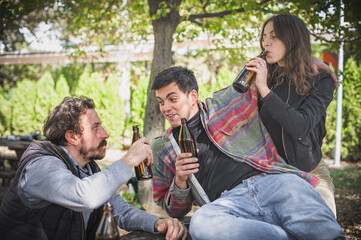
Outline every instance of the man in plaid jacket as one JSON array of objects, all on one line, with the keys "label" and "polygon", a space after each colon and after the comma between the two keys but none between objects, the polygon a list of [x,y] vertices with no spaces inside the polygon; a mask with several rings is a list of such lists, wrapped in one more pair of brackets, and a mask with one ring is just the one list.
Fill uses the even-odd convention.
[{"label": "man in plaid jacket", "polygon": [[[189,212],[194,202],[202,207],[191,217],[190,232],[193,239],[232,239],[242,237],[242,239],[287,239],[291,238],[314,239],[344,239],[344,233],[330,210],[313,186],[317,185],[318,179],[312,175],[287,164],[278,154],[270,136],[259,118],[257,104],[257,90],[253,87],[247,92],[241,95],[230,86],[214,93],[213,98],[207,98],[205,103],[198,101],[198,85],[192,71],[181,67],[172,67],[158,74],[155,79],[152,88],[155,92],[162,113],[172,126],[152,143],[154,164],[153,169],[153,199],[173,217],[182,217]],[[198,158],[192,157],[191,153],[181,153],[178,144],[180,118],[186,118],[195,137],[198,151]]]}]

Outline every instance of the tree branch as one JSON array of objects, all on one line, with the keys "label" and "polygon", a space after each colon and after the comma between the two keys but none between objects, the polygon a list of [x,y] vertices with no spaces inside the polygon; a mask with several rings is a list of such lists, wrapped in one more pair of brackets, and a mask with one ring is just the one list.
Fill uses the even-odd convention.
[{"label": "tree branch", "polygon": [[[230,15],[234,12],[242,13],[246,10],[243,8],[235,9],[212,13],[207,13],[205,7],[208,5],[206,4],[203,9],[204,13],[202,14],[195,14],[191,15],[186,19],[183,21],[189,21],[194,23],[200,26],[204,25],[198,21],[196,20],[198,19],[202,19],[209,18],[218,17],[222,18],[228,15]],[[262,5],[270,1],[271,0],[264,0],[260,2],[259,5]]]},{"label": "tree branch", "polygon": [[[322,33],[321,34],[317,34],[310,32],[311,35],[315,37],[319,38],[323,41],[324,41],[328,43],[337,43],[341,41],[338,40],[329,40],[322,36],[321,37]],[[343,38],[342,41],[345,42],[355,42],[353,41],[361,40],[361,36],[357,37],[352,38],[354,39],[347,39]]]}]

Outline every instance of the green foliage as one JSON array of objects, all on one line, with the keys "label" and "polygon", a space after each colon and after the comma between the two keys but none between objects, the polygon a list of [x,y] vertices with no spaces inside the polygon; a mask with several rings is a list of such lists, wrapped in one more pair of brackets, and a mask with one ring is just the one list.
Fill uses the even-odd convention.
[{"label": "green foliage", "polygon": [[88,69],[87,65],[83,64],[79,64],[73,63],[75,64],[68,64],[64,66],[60,69],[55,71],[56,75],[58,79],[62,76],[65,78],[69,87],[69,92],[72,93],[74,92],[77,85],[80,77],[83,73],[84,72],[88,70]]},{"label": "green foliage", "polygon": [[4,96],[4,94],[2,88],[0,88],[0,135],[3,136],[8,135],[10,134],[11,120],[11,111],[12,105],[11,107],[11,102],[7,100]]},{"label": "green foliage", "polygon": [[54,98],[57,100],[53,101],[54,105],[53,104],[52,108],[59,104],[65,97],[70,96],[70,89],[68,85],[68,83],[65,78],[64,75],[60,75],[60,76],[56,83],[55,90],[55,94]]},{"label": "green foliage", "polygon": [[361,65],[357,66],[357,65],[353,58],[349,58],[345,66],[345,70],[343,74],[344,78],[343,106],[342,117],[343,121],[342,132],[342,147],[344,151],[342,155],[343,159],[356,160],[360,160],[361,156],[361,142],[360,138],[361,132],[361,71]]},{"label": "green foliage", "polygon": [[106,82],[104,76],[100,73],[95,72],[91,74],[84,72],[79,79],[77,89],[76,87],[75,96],[83,95],[93,99],[96,105],[96,110],[101,120],[104,127],[107,131],[110,136],[111,136],[108,141],[110,145],[116,147],[120,147],[119,139],[122,134],[124,130],[125,114],[124,104],[120,97],[118,90],[119,88],[119,84],[118,80],[119,76],[110,74]]},{"label": "green foliage", "polygon": [[129,120],[129,124],[128,129],[131,129],[131,126],[137,124],[141,132],[143,130],[144,124],[144,120],[145,112],[147,101],[147,89],[148,89],[150,74],[146,75],[142,74],[138,79],[134,79],[130,86],[131,88],[131,100],[130,104],[131,112],[131,116]]},{"label": "green foliage", "polygon": [[361,171],[360,167],[354,166],[350,165],[352,166],[349,166],[344,169],[334,169],[330,171],[331,176],[333,180],[334,185],[336,189],[344,189],[344,188],[356,190],[360,190],[361,178]]},{"label": "green foliage", "polygon": [[[361,128],[361,65],[358,66],[353,58],[349,58],[345,66],[345,69],[343,73],[343,89],[342,112],[342,121],[341,144],[341,156],[343,160],[358,161],[361,159],[361,139],[360,141]],[[328,131],[322,148],[323,152],[330,157],[333,157],[333,152],[335,145],[336,114],[337,102],[336,103],[336,96],[327,110],[326,129]]]},{"label": "green foliage", "polygon": [[[10,89],[9,93],[5,94],[0,88],[0,133],[3,135],[16,134],[23,135],[28,134],[37,130],[42,130],[43,125],[49,112],[62,101],[65,97],[70,95],[68,82],[63,75],[59,76],[55,85],[51,73],[47,71],[37,82],[28,80],[19,81],[15,88]],[[96,109],[104,127],[110,135],[108,142],[111,147],[121,147],[119,140],[123,133],[126,125],[124,104],[119,93],[119,82],[120,76],[116,74],[108,74],[106,78],[102,73],[94,73],[90,74],[85,71],[77,81],[78,85],[73,87],[75,95],[84,95],[93,99],[96,105]]]},{"label": "green foliage", "polygon": [[98,109],[99,115],[102,120],[104,128],[105,128],[110,136],[109,141],[110,145],[117,148],[121,147],[120,138],[123,134],[126,124],[125,120],[126,120],[124,103],[120,96],[119,91],[119,80],[120,76],[115,74],[110,74],[108,77],[104,87],[106,96],[102,96],[102,98]]},{"label": "green foliage", "polygon": [[50,72],[45,72],[42,77],[41,77],[37,83],[35,101],[35,108],[34,125],[33,125],[35,129],[33,130],[41,130],[43,126],[43,124],[47,117],[50,111],[52,110],[53,106],[57,105],[59,103],[56,103],[58,99],[57,98],[54,89],[54,81],[52,77]]},{"label": "green foliage", "polygon": [[213,93],[218,90],[219,90],[228,86],[232,83],[236,76],[237,75],[230,71],[227,65],[224,65],[220,70],[216,77],[216,81],[211,83],[212,84],[203,84],[199,86],[199,99],[203,101],[208,97],[212,97]]},{"label": "green foliage", "polygon": [[11,131],[10,129],[11,134],[26,135],[37,130],[34,126],[35,115],[37,114],[35,110],[35,102],[37,94],[36,83],[28,80],[23,80],[17,84],[17,85],[12,91],[10,95],[10,99],[12,106],[11,117],[12,115],[11,122]]},{"label": "green foliage", "polygon": [[134,193],[132,193],[128,191],[127,192],[123,192],[121,195],[122,199],[124,200],[129,204],[137,208],[141,208],[141,204],[139,202],[138,195]]}]

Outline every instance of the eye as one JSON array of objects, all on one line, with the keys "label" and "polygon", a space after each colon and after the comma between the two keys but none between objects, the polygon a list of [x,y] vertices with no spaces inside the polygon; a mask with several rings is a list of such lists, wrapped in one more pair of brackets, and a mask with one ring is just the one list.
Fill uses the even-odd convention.
[{"label": "eye", "polygon": [[176,98],[171,98],[170,101],[172,102],[174,102],[178,99]]},{"label": "eye", "polygon": [[158,101],[159,106],[160,105],[163,105],[164,103],[164,101]]}]

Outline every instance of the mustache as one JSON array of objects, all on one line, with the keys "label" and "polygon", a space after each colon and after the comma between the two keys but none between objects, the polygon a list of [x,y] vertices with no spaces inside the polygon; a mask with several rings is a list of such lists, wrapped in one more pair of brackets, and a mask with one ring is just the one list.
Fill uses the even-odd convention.
[{"label": "mustache", "polygon": [[98,147],[99,148],[100,148],[107,145],[107,141],[105,139],[101,141]]}]

